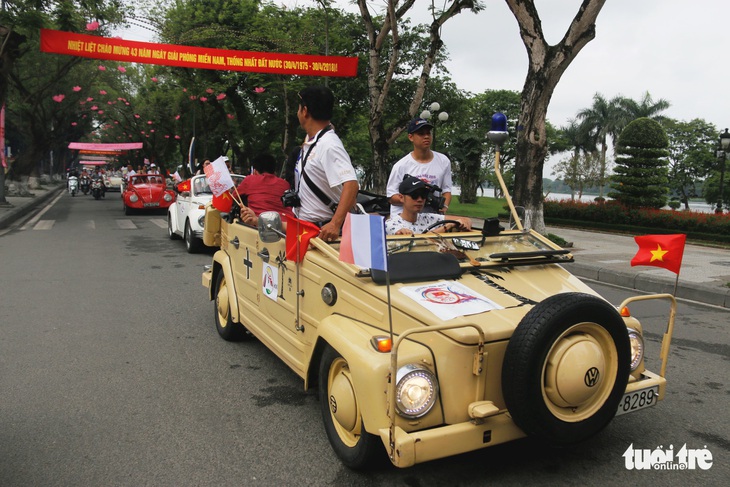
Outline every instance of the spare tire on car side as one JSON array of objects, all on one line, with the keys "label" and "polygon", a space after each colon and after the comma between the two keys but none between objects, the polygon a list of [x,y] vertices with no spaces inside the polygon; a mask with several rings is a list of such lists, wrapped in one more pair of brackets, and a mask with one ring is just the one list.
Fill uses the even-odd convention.
[{"label": "spare tire on car side", "polygon": [[613,418],[626,388],[630,372],[630,345],[626,326],[615,307],[599,297],[582,293],[562,293],[545,299],[528,312],[517,327],[507,346],[502,372],[502,383],[505,402],[514,422],[529,436],[536,437],[550,444],[564,446],[588,439],[603,429]]}]

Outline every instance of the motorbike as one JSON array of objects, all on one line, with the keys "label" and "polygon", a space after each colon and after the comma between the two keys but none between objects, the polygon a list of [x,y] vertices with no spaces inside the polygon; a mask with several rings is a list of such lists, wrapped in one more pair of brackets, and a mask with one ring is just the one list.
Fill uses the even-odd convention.
[{"label": "motorbike", "polygon": [[101,179],[97,178],[92,180],[91,185],[91,192],[93,197],[98,200],[104,196],[104,185]]},{"label": "motorbike", "polygon": [[79,186],[80,184],[80,190],[84,193],[82,194],[87,195],[90,189],[90,178],[87,176],[82,176],[80,179]]},{"label": "motorbike", "polygon": [[69,176],[68,179],[68,190],[72,197],[76,197],[75,196],[78,190],[78,178],[75,176]]}]

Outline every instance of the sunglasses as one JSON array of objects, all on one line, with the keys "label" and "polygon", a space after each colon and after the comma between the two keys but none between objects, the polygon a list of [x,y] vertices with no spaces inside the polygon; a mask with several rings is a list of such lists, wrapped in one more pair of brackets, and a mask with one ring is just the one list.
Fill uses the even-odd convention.
[{"label": "sunglasses", "polygon": [[428,190],[422,190],[420,191],[415,191],[409,194],[413,199],[427,199],[429,192]]}]

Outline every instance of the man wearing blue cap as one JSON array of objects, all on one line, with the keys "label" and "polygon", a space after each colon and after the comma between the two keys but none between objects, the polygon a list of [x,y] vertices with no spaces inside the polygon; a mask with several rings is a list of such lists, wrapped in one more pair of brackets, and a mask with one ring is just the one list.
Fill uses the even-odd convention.
[{"label": "man wearing blue cap", "polygon": [[450,160],[443,154],[431,150],[433,125],[427,120],[422,118],[415,118],[408,123],[408,139],[413,143],[413,151],[406,155],[393,166],[387,183],[386,194],[391,204],[390,211],[392,215],[401,214],[403,207],[403,196],[399,191],[399,186],[406,175],[413,176],[422,180],[432,186],[436,186],[441,189],[441,194],[436,195],[444,198],[443,206],[438,209],[426,204],[422,212],[440,213],[445,214],[451,201],[452,177]]}]

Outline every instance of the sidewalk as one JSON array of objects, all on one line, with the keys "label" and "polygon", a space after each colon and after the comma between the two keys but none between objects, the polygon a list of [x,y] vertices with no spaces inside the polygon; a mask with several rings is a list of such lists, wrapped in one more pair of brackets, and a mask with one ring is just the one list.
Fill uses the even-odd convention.
[{"label": "sidewalk", "polygon": [[[579,277],[653,293],[674,293],[676,275],[666,269],[643,266],[631,267],[630,262],[639,249],[632,236],[618,235],[547,226],[547,231],[561,237],[574,245],[570,249],[576,262],[563,264],[568,271]],[[730,254],[729,250],[686,244],[676,293],[676,297],[724,307],[730,308]],[[11,207],[0,206],[0,231],[33,210],[49,201],[66,187],[62,184],[47,184],[41,189],[32,190],[33,197],[5,196]],[[475,218],[475,226],[481,226],[484,222]]]},{"label": "sidewalk", "polygon": [[33,196],[19,197],[21,196],[9,196],[6,194],[6,200],[9,205],[0,205],[0,230],[5,229],[19,219],[25,216],[34,209],[48,202],[60,192],[65,190],[65,181],[58,183],[52,183],[44,184],[40,189],[34,189],[30,191]]}]

